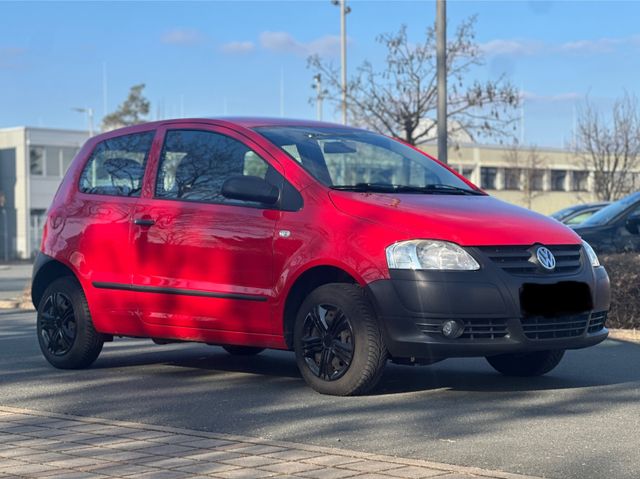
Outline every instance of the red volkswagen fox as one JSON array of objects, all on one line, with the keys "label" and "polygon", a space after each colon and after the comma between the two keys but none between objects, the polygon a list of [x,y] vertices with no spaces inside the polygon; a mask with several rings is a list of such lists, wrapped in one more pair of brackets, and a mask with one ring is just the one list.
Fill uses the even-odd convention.
[{"label": "red volkswagen fox", "polygon": [[254,355],[266,348],[293,350],[302,376],[315,390],[331,395],[363,394],[377,383],[386,362],[430,364],[449,357],[484,356],[497,371],[508,375],[531,376],[547,373],[559,363],[565,351],[603,342],[610,294],[608,277],[591,247],[566,226],[546,217],[493,198],[433,158],[405,144],[369,131],[318,122],[240,118],[161,121],[109,132],[90,139],[75,158],[49,210],[42,245],[34,267],[32,297],[37,310],[37,335],[44,357],[57,368],[83,368],[95,362],[105,342],[116,336],[148,337],[157,342],[190,341],[222,346],[231,354]]}]

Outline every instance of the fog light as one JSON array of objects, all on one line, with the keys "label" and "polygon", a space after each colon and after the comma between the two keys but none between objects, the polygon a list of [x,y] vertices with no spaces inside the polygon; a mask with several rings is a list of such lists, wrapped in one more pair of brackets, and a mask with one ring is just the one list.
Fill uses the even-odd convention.
[{"label": "fog light", "polygon": [[463,334],[464,330],[464,326],[461,322],[454,320],[448,320],[443,323],[442,328],[442,334],[446,337],[452,339],[459,338]]}]

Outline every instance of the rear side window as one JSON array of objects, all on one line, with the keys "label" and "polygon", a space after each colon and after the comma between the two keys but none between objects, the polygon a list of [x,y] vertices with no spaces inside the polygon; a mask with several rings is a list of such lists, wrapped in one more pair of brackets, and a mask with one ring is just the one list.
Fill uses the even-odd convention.
[{"label": "rear side window", "polygon": [[140,195],[146,162],[155,132],[146,132],[122,136],[106,140],[98,144],[94,150],[82,173],[79,186],[80,190],[85,193],[118,196],[127,196],[136,197]]},{"label": "rear side window", "polygon": [[255,152],[241,142],[227,136],[209,131],[189,130],[172,130],[167,132],[161,156],[156,186],[156,198],[176,199],[199,202],[233,204],[246,204],[250,203],[224,198],[221,193],[223,182],[234,176],[257,176],[277,187],[281,187],[283,179],[281,175]]}]

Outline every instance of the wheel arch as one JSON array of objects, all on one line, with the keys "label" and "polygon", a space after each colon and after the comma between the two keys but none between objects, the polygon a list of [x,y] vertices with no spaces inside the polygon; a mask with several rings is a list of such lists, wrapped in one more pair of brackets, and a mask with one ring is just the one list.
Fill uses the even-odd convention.
[{"label": "wheel arch", "polygon": [[70,267],[55,259],[40,253],[34,265],[34,271],[31,290],[31,299],[34,306],[37,309],[42,296],[48,285],[56,279],[65,276],[77,277]]},{"label": "wheel arch", "polygon": [[286,344],[289,349],[293,349],[293,333],[296,314],[308,294],[315,289],[325,284],[334,283],[363,284],[356,277],[345,269],[334,265],[315,265],[300,273],[294,281],[289,290],[286,296],[283,313],[283,331]]}]

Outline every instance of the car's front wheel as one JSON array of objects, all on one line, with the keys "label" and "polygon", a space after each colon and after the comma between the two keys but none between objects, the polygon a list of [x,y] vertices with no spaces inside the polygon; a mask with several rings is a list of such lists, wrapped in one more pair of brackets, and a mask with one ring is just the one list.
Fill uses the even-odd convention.
[{"label": "car's front wheel", "polygon": [[387,353],[380,328],[374,311],[362,288],[351,284],[328,284],[319,287],[308,296],[300,307],[296,320],[294,331],[294,345],[298,367],[307,383],[319,393],[344,396],[365,393],[374,387],[379,380],[387,359]]},{"label": "car's front wheel", "polygon": [[560,362],[564,354],[564,350],[547,350],[525,353],[515,353],[490,356],[486,358],[490,365],[499,372],[508,376],[514,376],[527,377],[544,375],[554,369]]},{"label": "car's front wheel", "polygon": [[104,341],[103,336],[94,329],[84,292],[78,282],[74,277],[66,276],[54,281],[47,287],[39,303],[37,313],[37,333],[39,345],[44,356],[50,364],[61,369],[77,369],[89,366],[96,360],[102,349]]}]

